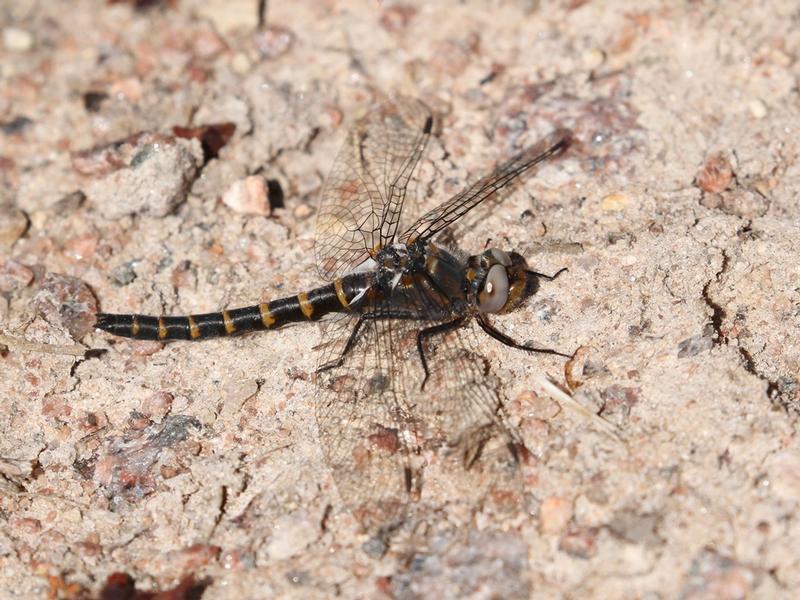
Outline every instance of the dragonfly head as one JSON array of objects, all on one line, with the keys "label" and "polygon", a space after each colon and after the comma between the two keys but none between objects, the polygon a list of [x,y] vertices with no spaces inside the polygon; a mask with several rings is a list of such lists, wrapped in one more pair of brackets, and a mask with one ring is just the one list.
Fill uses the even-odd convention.
[{"label": "dragonfly head", "polygon": [[468,261],[467,275],[468,287],[468,299],[482,313],[503,313],[511,311],[537,291],[539,284],[536,275],[528,269],[525,259],[516,252],[505,252],[498,249],[488,249],[479,255],[471,256]]}]

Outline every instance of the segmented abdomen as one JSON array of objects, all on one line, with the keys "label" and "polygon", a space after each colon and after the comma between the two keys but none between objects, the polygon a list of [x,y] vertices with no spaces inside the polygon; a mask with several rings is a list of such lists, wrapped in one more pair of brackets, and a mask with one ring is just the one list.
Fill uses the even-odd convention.
[{"label": "segmented abdomen", "polygon": [[195,340],[205,338],[226,336],[260,330],[277,328],[291,322],[316,320],[331,312],[352,310],[351,302],[362,295],[365,288],[369,286],[368,274],[353,274],[321,287],[289,297],[247,307],[205,314],[182,316],[151,316],[136,314],[115,314],[101,313],[97,315],[96,327],[115,335],[137,339],[166,341],[175,340]]}]

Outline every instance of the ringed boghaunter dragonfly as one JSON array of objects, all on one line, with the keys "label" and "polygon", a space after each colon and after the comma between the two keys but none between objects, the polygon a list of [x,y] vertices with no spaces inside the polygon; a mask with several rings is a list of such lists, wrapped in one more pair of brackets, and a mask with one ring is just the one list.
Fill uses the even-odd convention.
[{"label": "ringed boghaunter dragonfly", "polygon": [[510,452],[506,453],[512,464],[524,448],[520,435],[505,416],[498,383],[475,341],[474,324],[500,343],[526,351],[568,356],[554,350],[520,343],[494,326],[489,316],[513,311],[538,290],[540,281],[554,278],[529,269],[522,255],[493,248],[472,256],[436,241],[436,236],[477,206],[516,183],[544,161],[561,153],[570,143],[571,133],[561,128],[501,164],[488,174],[406,227],[400,227],[406,193],[432,131],[433,115],[422,101],[402,97],[378,107],[354,123],[323,188],[316,227],[315,259],[319,275],[329,283],[310,291],[248,307],[188,316],[149,316],[134,314],[97,314],[97,327],[113,334],[143,340],[194,340],[278,328],[288,323],[321,320],[322,330],[317,377],[320,395],[315,403],[320,442],[341,494],[364,526],[385,525],[402,516],[408,500],[418,498],[421,487],[420,455],[429,448],[457,447],[464,467],[471,468],[489,439],[499,433]]}]

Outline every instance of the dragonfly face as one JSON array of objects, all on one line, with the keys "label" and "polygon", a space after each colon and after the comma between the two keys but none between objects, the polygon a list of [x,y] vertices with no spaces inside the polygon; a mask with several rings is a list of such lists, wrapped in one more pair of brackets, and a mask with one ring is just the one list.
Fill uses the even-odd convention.
[{"label": "dragonfly face", "polygon": [[538,279],[536,274],[528,269],[526,261],[520,254],[492,248],[469,258],[466,276],[468,301],[482,313],[504,313],[512,311],[538,290]]}]

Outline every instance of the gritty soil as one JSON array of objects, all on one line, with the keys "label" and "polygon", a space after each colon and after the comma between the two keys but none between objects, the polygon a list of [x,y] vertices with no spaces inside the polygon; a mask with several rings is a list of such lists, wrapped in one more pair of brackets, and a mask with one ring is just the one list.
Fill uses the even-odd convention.
[{"label": "gritty soil", "polygon": [[[663,3],[614,1],[375,2],[216,0],[29,1],[0,3],[0,586],[3,597],[404,598],[793,598],[800,587],[800,202],[800,13],[795,0]],[[518,250],[540,272],[566,271],[517,311],[497,320],[514,336],[574,354],[571,359],[518,353],[487,338],[480,342],[530,454],[521,466],[522,498],[511,504],[490,491],[453,497],[464,474],[430,460],[421,497],[405,524],[381,536],[364,532],[340,495],[316,437],[314,377],[317,328],[299,325],[273,333],[191,343],[131,342],[94,330],[95,312],[200,313],[278,298],[320,284],[313,261],[314,218],[321,187],[348,127],[373,104],[398,93],[421,98],[437,117],[413,205],[421,210],[435,205],[502,160],[559,126],[574,130],[575,144],[512,195],[467,220],[456,233],[460,247],[475,254],[487,243]]]}]

